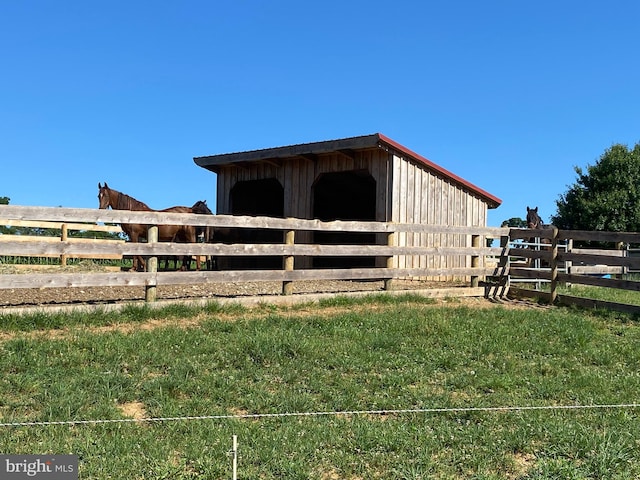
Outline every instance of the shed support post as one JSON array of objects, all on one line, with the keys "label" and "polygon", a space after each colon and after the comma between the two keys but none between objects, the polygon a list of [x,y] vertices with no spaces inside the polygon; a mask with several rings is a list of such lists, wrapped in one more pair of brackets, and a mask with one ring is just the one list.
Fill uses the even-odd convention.
[{"label": "shed support post", "polygon": [[[155,302],[157,298],[157,278],[154,274],[153,279],[148,282],[145,288],[145,300],[148,302]],[[147,268],[147,272],[150,273],[157,274],[158,268],[158,259],[156,255],[148,258],[146,262]],[[157,243],[158,239],[158,225],[151,225],[148,229],[148,235],[147,240],[149,244]]]},{"label": "shed support post", "polygon": [[[393,278],[384,278],[384,289],[389,291],[394,289],[394,283]],[[395,246],[395,232],[390,232],[387,236],[387,245],[391,247]],[[388,256],[386,262],[386,269],[393,269],[394,265],[394,256]]]},{"label": "shed support post", "polygon": [[[471,268],[478,268],[480,265],[480,255],[472,255],[471,260]],[[481,235],[472,235],[472,248],[480,248]],[[475,275],[471,277],[471,287],[479,287],[479,276]]]},{"label": "shed support post", "polygon": [[[284,257],[284,271],[294,271],[294,255],[290,255]],[[282,291],[283,295],[293,295],[293,281],[284,281]],[[286,232],[285,239],[285,245],[295,245],[295,231],[290,230]]]}]

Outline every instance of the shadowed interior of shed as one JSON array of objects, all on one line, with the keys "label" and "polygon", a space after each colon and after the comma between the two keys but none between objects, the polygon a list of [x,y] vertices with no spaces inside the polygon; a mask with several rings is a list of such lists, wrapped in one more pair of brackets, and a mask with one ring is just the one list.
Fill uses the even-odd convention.
[{"label": "shadowed interior of shed", "polygon": [[[324,221],[343,220],[376,221],[376,182],[367,170],[352,171],[323,173],[317,179],[312,188],[313,217]],[[313,243],[320,244],[375,244],[376,238],[375,234],[349,232],[314,232]],[[375,267],[375,259],[370,257],[318,257],[313,260],[314,267],[325,268]]]}]

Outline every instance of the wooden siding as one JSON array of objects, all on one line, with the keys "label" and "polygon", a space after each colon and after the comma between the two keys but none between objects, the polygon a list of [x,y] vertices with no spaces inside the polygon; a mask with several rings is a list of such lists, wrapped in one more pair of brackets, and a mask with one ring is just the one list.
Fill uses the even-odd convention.
[{"label": "wooden siding", "polygon": [[[474,226],[486,226],[487,216],[487,205],[482,199],[469,193],[447,179],[437,175],[421,166],[394,154],[391,160],[392,165],[393,187],[390,195],[392,210],[390,221],[404,223],[415,223],[439,225]],[[414,246],[427,245],[437,247],[471,247],[471,235],[465,238],[444,234],[400,233],[396,243],[401,246]],[[471,258],[467,256],[452,257],[438,256],[421,257],[417,256],[400,256],[395,259],[395,268],[426,268],[435,269],[471,266]]]},{"label": "wooden siding", "polygon": [[[221,167],[218,177],[217,200],[217,214],[231,214],[230,191],[236,182],[272,178],[278,179],[284,189],[284,216],[303,219],[311,219],[313,210],[313,184],[322,173],[368,170],[376,182],[376,220],[406,223],[465,226],[487,226],[487,204],[481,198],[470,193],[457,184],[422,165],[381,149],[354,152],[353,157],[338,152],[318,156],[312,159],[304,158],[246,163]],[[471,247],[471,235],[461,239],[458,235],[402,232],[397,234],[396,245],[403,246]],[[471,256],[450,257],[433,255],[429,256],[399,256],[395,258],[395,268],[423,268],[438,269],[471,266]],[[311,233],[299,232],[295,242],[306,243],[311,241]],[[385,234],[378,234],[378,243],[386,244]]]},{"label": "wooden siding", "polygon": [[218,175],[217,204],[217,214],[230,214],[231,210],[229,194],[233,185],[240,181],[274,178],[278,180],[284,188],[284,216],[297,218],[308,219],[312,218],[312,186],[321,173],[342,172],[360,170],[368,170],[376,182],[377,199],[376,204],[376,221],[383,221],[387,219],[386,189],[387,181],[387,153],[381,150],[355,152],[354,158],[338,153],[320,156],[315,160],[300,158],[283,161],[281,166],[264,163],[256,163],[222,167]]}]

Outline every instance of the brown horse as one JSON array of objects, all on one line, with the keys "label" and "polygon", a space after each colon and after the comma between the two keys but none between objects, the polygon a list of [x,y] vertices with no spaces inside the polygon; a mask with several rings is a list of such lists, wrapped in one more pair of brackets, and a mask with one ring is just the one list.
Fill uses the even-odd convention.
[{"label": "brown horse", "polygon": [[[213,241],[214,233],[214,227],[210,226],[196,226],[196,235],[199,243],[210,243]],[[199,200],[191,207],[194,214],[213,215],[213,213],[209,208],[205,200]],[[207,270],[212,270],[215,262],[214,258],[208,255],[204,257]]]},{"label": "brown horse", "polygon": [[527,206],[527,213],[526,220],[527,228],[532,229],[536,229],[545,228],[541,218],[538,213],[538,207],[533,208],[533,209]]},{"label": "brown horse", "polygon": [[[154,210],[144,203],[130,196],[116,190],[109,188],[105,181],[104,186],[98,183],[99,192],[98,196],[99,202],[99,208],[104,209],[110,207],[115,210],[125,210],[159,212],[189,213],[193,213],[192,207],[178,206],[160,210]],[[185,225],[158,225],[158,241],[167,242],[177,242],[196,243],[196,227]],[[138,242],[147,239],[147,234],[148,226],[143,224],[121,224],[121,227],[131,242]],[[135,256],[133,260],[133,270],[145,269],[145,263],[143,258],[139,256]],[[200,269],[199,259],[196,263],[196,269]]]},{"label": "brown horse", "polygon": [[[236,229],[228,227],[214,227],[207,226],[205,227],[197,227],[198,237],[202,242],[211,243],[223,243],[227,244],[242,243],[242,237],[240,232]],[[212,215],[214,213],[210,210],[205,201],[197,201],[192,208],[193,212],[197,214]],[[220,265],[218,257],[207,256],[207,269],[211,270],[220,268]]]},{"label": "brown horse", "polygon": [[[209,243],[212,241],[214,233],[213,227],[207,226],[197,226],[196,229],[196,233],[199,242],[204,243]],[[191,208],[192,212],[196,214],[213,215],[213,213],[206,204],[206,200],[200,200],[195,203]]]}]

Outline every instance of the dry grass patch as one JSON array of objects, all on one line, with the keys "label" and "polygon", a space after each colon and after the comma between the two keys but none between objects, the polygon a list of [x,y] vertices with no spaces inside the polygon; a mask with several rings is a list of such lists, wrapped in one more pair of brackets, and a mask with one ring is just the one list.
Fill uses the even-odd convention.
[{"label": "dry grass patch", "polygon": [[149,417],[148,416],[144,403],[137,401],[129,402],[116,405],[118,408],[123,415],[123,416],[137,420],[141,420]]},{"label": "dry grass patch", "polygon": [[510,479],[515,479],[522,478],[529,473],[530,470],[534,467],[536,460],[535,455],[529,453],[517,452],[511,455],[511,460],[513,467],[513,473],[506,477]]}]

